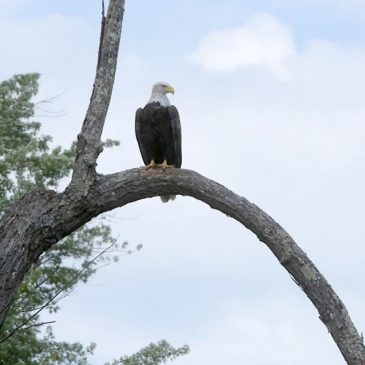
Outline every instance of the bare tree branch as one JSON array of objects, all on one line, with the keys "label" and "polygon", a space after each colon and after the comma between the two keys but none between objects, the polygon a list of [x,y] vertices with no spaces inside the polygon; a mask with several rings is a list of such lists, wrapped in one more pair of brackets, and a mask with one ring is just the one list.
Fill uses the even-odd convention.
[{"label": "bare tree branch", "polygon": [[103,14],[99,53],[94,87],[81,132],[78,136],[77,154],[71,183],[64,193],[58,194],[50,190],[36,189],[26,194],[15,202],[4,215],[0,225],[0,326],[4,320],[9,307],[24,276],[41,254],[54,244],[99,214],[138,200],[163,195],[187,195],[200,200],[238,221],[251,231],[271,250],[293,279],[306,294],[318,310],[321,319],[328,329],[348,364],[353,365],[365,365],[365,349],[362,338],[357,331],[344,305],[320,272],[288,233],[268,215],[255,205],[219,184],[200,175],[194,171],[174,169],[166,171],[159,169],[134,169],[105,176],[96,174],[95,167],[97,158],[102,149],[100,140],[112,92],[116,68],[124,8],[124,0],[110,0],[107,15]]},{"label": "bare tree branch", "polygon": [[83,123],[81,132],[78,136],[76,159],[70,188],[77,188],[79,192],[85,193],[91,184],[93,180],[95,173],[96,160],[102,149],[100,141],[112,93],[117,65],[119,47],[122,25],[124,9],[124,0],[110,0],[106,18],[104,15],[104,2],[103,5],[101,31],[96,74],[92,93],[89,106]]},{"label": "bare tree branch", "polygon": [[4,337],[0,339],[0,344],[4,342],[17,333],[18,331],[37,326],[42,325],[46,323],[54,323],[52,322],[46,322],[38,324],[34,324],[26,326],[30,321],[39,315],[41,311],[42,311],[55,301],[58,296],[65,291],[72,288],[74,284],[84,271],[88,269],[93,263],[113,246],[116,244],[113,243],[104,249],[90,261],[70,279],[43,305],[35,310],[36,311],[20,324],[18,325],[8,334]]},{"label": "bare tree branch", "polygon": [[20,329],[22,331],[26,330],[30,328],[43,326],[43,325],[55,323],[56,321],[54,320],[52,321],[48,321],[44,322],[36,323]]},{"label": "bare tree branch", "polygon": [[[38,327],[47,324],[55,323],[56,321],[53,320],[53,321],[42,322],[29,325],[30,326],[25,326],[26,323],[29,323],[28,319],[27,321],[26,321],[15,328],[7,335],[4,338],[0,339],[0,344],[4,342],[10,338],[11,337],[12,337],[19,332],[34,327]],[[30,321],[33,317],[30,319],[29,319]]]}]

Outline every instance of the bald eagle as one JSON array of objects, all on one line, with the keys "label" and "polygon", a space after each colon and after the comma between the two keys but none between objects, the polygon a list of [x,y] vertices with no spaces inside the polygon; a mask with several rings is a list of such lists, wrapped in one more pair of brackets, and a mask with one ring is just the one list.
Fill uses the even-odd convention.
[{"label": "bald eagle", "polygon": [[[179,114],[177,108],[171,104],[167,96],[168,93],[175,93],[174,87],[164,82],[158,82],[153,85],[151,97],[144,108],[140,108],[136,111],[135,124],[135,131],[140,151],[146,168],[162,167],[164,169],[171,167],[180,168],[182,163],[181,140],[181,130]],[[163,202],[174,200],[176,196],[160,196]]]}]

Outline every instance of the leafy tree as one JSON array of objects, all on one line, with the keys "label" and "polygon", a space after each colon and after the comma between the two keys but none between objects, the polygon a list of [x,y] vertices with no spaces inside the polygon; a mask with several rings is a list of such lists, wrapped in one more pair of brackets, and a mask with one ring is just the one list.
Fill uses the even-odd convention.
[{"label": "leafy tree", "polygon": [[158,365],[177,358],[186,354],[190,351],[188,346],[184,346],[177,348],[175,348],[168,343],[164,339],[156,344],[152,343],[131,356],[126,356],[122,357],[118,360],[114,360],[112,364],[108,363],[104,365]]},{"label": "leafy tree", "polygon": [[[17,296],[8,314],[0,335],[0,365],[55,365],[59,364],[88,365],[88,358],[95,348],[94,342],[86,347],[78,343],[59,342],[55,338],[51,326],[47,327],[45,333],[40,332],[40,311],[46,310],[50,313],[55,312],[59,309],[59,300],[66,296],[78,283],[85,283],[96,270],[100,261],[118,260],[118,256],[102,255],[108,247],[113,246],[113,252],[131,253],[127,243],[118,244],[116,239],[112,237],[110,227],[102,222],[96,224],[84,226],[42,254],[22,283]],[[31,100],[38,92],[39,74],[31,73],[16,76],[0,83],[0,219],[11,202],[35,186],[56,189],[61,179],[67,177],[72,168],[75,154],[75,143],[68,149],[56,148],[51,147],[52,137],[40,135],[40,123],[31,120],[35,113],[35,105]],[[149,351],[157,360],[152,364],[158,364],[166,359],[178,356],[180,349],[176,350],[164,342],[140,350],[145,354]],[[108,147],[118,145],[117,141],[107,140],[104,144]],[[134,364],[126,357],[115,363]],[[141,249],[140,244],[136,249]]]}]

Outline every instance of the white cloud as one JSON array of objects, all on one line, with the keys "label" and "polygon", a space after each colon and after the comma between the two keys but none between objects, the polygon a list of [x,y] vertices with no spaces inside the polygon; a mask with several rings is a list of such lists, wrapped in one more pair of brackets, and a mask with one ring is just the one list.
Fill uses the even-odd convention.
[{"label": "white cloud", "polygon": [[206,35],[201,41],[197,51],[192,56],[192,60],[209,70],[224,71],[233,71],[240,67],[247,66],[262,66],[279,73],[283,72],[283,62],[297,53],[290,32],[285,25],[281,23],[272,16],[268,14],[258,14],[249,18],[248,22],[244,25],[240,27],[221,30],[212,32]]},{"label": "white cloud", "polygon": [[[290,30],[287,26],[269,14],[257,14],[250,17],[242,27],[224,29],[211,32],[204,36],[201,40],[197,50],[190,55],[190,60],[205,69],[211,71],[233,73],[246,68],[259,67],[261,71],[268,69],[281,79],[291,82],[293,94],[288,96],[294,101],[296,105],[310,102],[321,108],[330,104],[332,110],[335,97],[336,99],[336,107],[355,104],[362,106],[363,102],[361,97],[365,80],[362,70],[365,59],[365,48],[361,45],[342,44],[324,39],[308,39],[300,50],[296,46]],[[264,75],[264,79],[255,78],[255,82],[267,83],[269,79]],[[275,84],[276,89],[280,86]],[[258,100],[261,105],[262,100]]]}]

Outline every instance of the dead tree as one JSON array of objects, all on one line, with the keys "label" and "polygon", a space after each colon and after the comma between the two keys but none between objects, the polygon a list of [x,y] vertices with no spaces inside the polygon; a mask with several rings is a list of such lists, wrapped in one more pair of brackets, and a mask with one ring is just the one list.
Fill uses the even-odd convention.
[{"label": "dead tree", "polygon": [[96,75],[89,106],[78,138],[77,153],[71,182],[64,192],[60,193],[43,189],[36,189],[26,194],[12,205],[5,214],[0,224],[0,325],[2,324],[24,275],[30,270],[31,266],[43,252],[87,222],[102,213],[138,200],[163,195],[184,195],[193,197],[235,219],[255,234],[259,240],[265,243],[318,310],[320,319],[326,326],[348,364],[355,365],[365,365],[365,348],[361,337],[355,327],[343,303],[320,272],[288,233],[266,213],[243,197],[237,195],[223,186],[193,171],[182,169],[170,169],[166,171],[159,169],[133,169],[108,175],[96,174],[96,161],[102,149],[100,140],[112,93],[116,69],[124,9],[124,0],[110,0],[106,17],[102,15],[102,26]]}]

